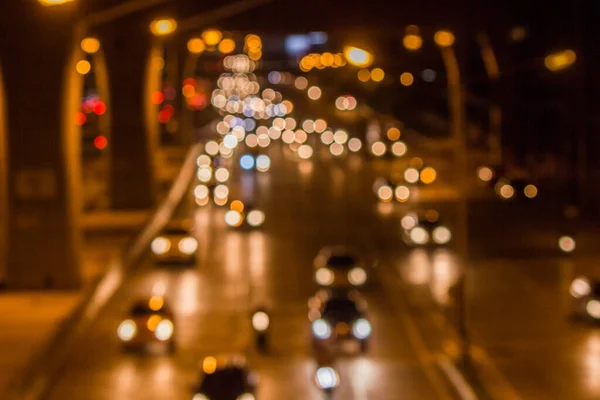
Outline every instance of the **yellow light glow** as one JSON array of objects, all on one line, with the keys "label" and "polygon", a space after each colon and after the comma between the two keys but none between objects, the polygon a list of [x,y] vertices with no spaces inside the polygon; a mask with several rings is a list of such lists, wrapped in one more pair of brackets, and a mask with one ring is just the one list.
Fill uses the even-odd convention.
[{"label": "yellow light glow", "polygon": [[203,40],[199,38],[191,38],[187,43],[187,47],[190,53],[197,54],[199,54],[203,52],[206,48],[206,46]]},{"label": "yellow light glow", "polygon": [[403,44],[406,49],[414,51],[419,50],[422,46],[422,38],[417,34],[408,34],[404,36],[403,40]]},{"label": "yellow light glow", "polygon": [[576,53],[572,50],[566,50],[554,53],[553,53],[545,57],[545,67],[551,71],[557,71],[565,69],[572,65],[576,60]]},{"label": "yellow light glow", "polygon": [[163,306],[164,304],[164,300],[162,296],[152,296],[149,301],[149,306],[151,310],[156,311],[160,310]]},{"label": "yellow light glow", "polygon": [[202,367],[205,374],[211,374],[215,372],[217,368],[217,360],[216,358],[211,356],[212,357],[206,357],[203,361],[203,365]]},{"label": "yellow light glow", "polygon": [[164,68],[165,62],[164,58],[163,58],[159,56],[156,56],[152,58],[152,66],[158,70],[162,70]]},{"label": "yellow light glow", "polygon": [[147,328],[152,332],[154,332],[155,331],[157,326],[160,322],[161,321],[161,317],[159,315],[153,314],[155,315],[150,316],[148,320],[147,321]]},{"label": "yellow light glow", "polygon": [[453,45],[455,41],[455,37],[453,33],[449,31],[445,30],[441,30],[437,32],[436,32],[434,36],[434,40],[437,45],[441,47],[449,47]]},{"label": "yellow light glow", "polygon": [[223,36],[222,32],[216,29],[208,29],[203,32],[201,36],[206,45],[211,46],[215,46],[222,40]]},{"label": "yellow light glow", "polygon": [[156,20],[151,23],[150,28],[151,32],[156,36],[165,36],[170,34],[174,32],[177,28],[177,23],[174,19],[170,18],[168,19],[164,19]]},{"label": "yellow light glow", "polygon": [[251,49],[259,49],[262,47],[262,43],[260,37],[254,34],[250,34],[246,36],[245,41],[247,47]]},{"label": "yellow light glow", "polygon": [[185,96],[183,97],[189,98],[195,95],[195,87],[189,84],[185,84],[182,89],[182,94]]},{"label": "yellow light glow", "polygon": [[37,0],[44,6],[53,6],[60,5],[74,1],[72,0]]},{"label": "yellow light glow", "polygon": [[373,55],[366,50],[351,46],[346,46],[344,49],[344,55],[346,59],[349,63],[358,67],[365,68],[371,65],[374,59]]},{"label": "yellow light glow", "polygon": [[83,75],[87,74],[90,72],[91,68],[91,64],[86,60],[81,60],[76,64],[76,68],[77,72]]},{"label": "yellow light glow", "polygon": [[334,66],[341,67],[345,65],[346,65],[346,61],[342,54],[336,54],[334,57]]},{"label": "yellow light glow", "polygon": [[87,53],[89,54],[93,54],[97,52],[100,48],[100,43],[98,39],[91,37],[87,37],[82,40],[80,44],[82,50]]},{"label": "yellow light glow", "polygon": [[405,72],[401,74],[400,79],[401,84],[408,87],[412,85],[414,81],[414,78],[412,74],[408,72]]},{"label": "yellow light glow", "polygon": [[388,129],[387,134],[388,139],[392,141],[395,141],[399,139],[401,135],[401,133],[399,129],[395,127],[393,127]]},{"label": "yellow light glow", "polygon": [[244,210],[244,205],[242,201],[238,200],[234,200],[230,205],[230,209],[239,212],[237,213],[242,213]]},{"label": "yellow light glow", "polygon": [[248,52],[248,57],[252,60],[256,61],[260,59],[262,56],[262,52],[263,51],[259,50],[250,49]]},{"label": "yellow light glow", "polygon": [[308,71],[314,67],[314,62],[312,58],[308,56],[305,56],[301,59],[300,64],[299,64],[301,69],[306,72],[307,71]]},{"label": "yellow light glow", "polygon": [[221,41],[218,46],[218,50],[223,54],[227,54],[232,53],[235,49],[236,45],[234,40],[227,38]]},{"label": "yellow light glow", "polygon": [[334,63],[335,59],[334,55],[328,52],[326,52],[321,55],[320,60],[323,65],[327,67],[330,66],[332,66]]},{"label": "yellow light glow", "polygon": [[369,70],[365,69],[360,69],[357,74],[358,78],[361,82],[366,82],[370,80],[371,74]]},{"label": "yellow light glow", "polygon": [[383,80],[385,76],[385,72],[380,68],[376,68],[371,71],[371,79],[376,82],[379,82]]},{"label": "yellow light glow", "polygon": [[435,181],[437,175],[435,170],[431,167],[426,167],[421,171],[420,176],[420,180],[425,184],[429,184]]},{"label": "yellow light glow", "polygon": [[493,170],[488,167],[483,166],[478,168],[477,174],[479,179],[484,182],[488,182],[493,178],[494,174]]}]

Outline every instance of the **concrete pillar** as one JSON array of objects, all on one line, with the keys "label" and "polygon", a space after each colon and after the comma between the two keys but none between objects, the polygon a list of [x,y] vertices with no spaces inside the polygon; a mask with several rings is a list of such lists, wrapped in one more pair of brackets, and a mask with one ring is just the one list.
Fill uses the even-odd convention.
[{"label": "concrete pillar", "polygon": [[159,48],[153,43],[148,24],[144,19],[125,18],[100,29],[97,33],[103,47],[108,77],[110,114],[111,118],[111,142],[110,147],[112,164],[111,169],[110,196],[112,209],[142,209],[152,207],[155,203],[155,165],[154,158],[156,153],[158,134],[155,107],[151,102],[151,93],[159,87],[161,70],[151,60],[161,56]]},{"label": "concrete pillar", "polygon": [[7,238],[7,252],[1,261],[5,266],[7,287],[17,289],[31,289],[46,288],[65,289],[76,288],[81,284],[79,271],[81,242],[79,225],[80,205],[80,171],[79,152],[80,134],[73,120],[80,100],[82,80],[74,67],[81,56],[78,44],[80,38],[73,28],[77,19],[76,2],[54,7],[43,7],[36,1],[0,2],[0,61],[2,68],[4,109],[0,118],[6,129],[0,129],[0,152],[5,148],[5,153],[0,155],[6,169],[0,167],[0,173],[8,171],[6,181],[0,176],[0,192],[6,193],[6,203],[0,209],[8,210],[7,217],[1,215],[3,233]]}]

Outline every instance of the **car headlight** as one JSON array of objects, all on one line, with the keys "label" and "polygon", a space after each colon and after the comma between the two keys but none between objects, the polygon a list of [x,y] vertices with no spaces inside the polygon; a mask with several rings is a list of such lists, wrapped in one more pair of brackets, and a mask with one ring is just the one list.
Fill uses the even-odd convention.
[{"label": "car headlight", "polygon": [[268,328],[270,323],[270,319],[268,315],[268,314],[263,311],[257,311],[252,317],[252,324],[253,328],[257,331],[266,331]]},{"label": "car headlight", "polygon": [[600,301],[596,300],[589,300],[586,306],[586,307],[587,314],[596,319],[600,319]]},{"label": "car headlight", "polygon": [[366,282],[367,278],[367,274],[364,269],[357,267],[351,269],[348,273],[348,280],[352,285],[357,286],[363,285]]},{"label": "car headlight", "polygon": [[315,381],[317,385],[320,389],[333,389],[339,385],[339,376],[333,368],[329,367],[320,367],[316,372],[315,377]]},{"label": "car headlight", "polygon": [[259,210],[253,210],[248,213],[247,218],[248,224],[254,227],[258,227],[258,226],[262,225],[265,219],[265,216],[263,212]]},{"label": "car headlight", "polygon": [[332,284],[334,280],[334,274],[330,269],[326,268],[323,267],[318,269],[315,274],[315,279],[318,284],[324,286],[328,286]]},{"label": "car headlight", "polygon": [[417,226],[411,230],[409,235],[412,242],[416,243],[414,244],[422,245],[426,244],[429,240],[429,235],[427,231],[423,228],[419,226]]},{"label": "car headlight", "polygon": [[155,336],[158,340],[165,341],[171,338],[172,334],[173,334],[174,328],[173,324],[170,320],[164,319],[160,321],[156,327],[155,332]]},{"label": "car headlight", "polygon": [[322,319],[318,319],[312,323],[312,329],[313,333],[317,338],[322,339],[328,339],[331,335],[331,327],[328,322]]},{"label": "car headlight", "polygon": [[451,231],[447,228],[443,226],[439,226],[434,229],[432,233],[432,237],[435,243],[440,244],[445,244],[447,243],[451,240],[452,236]]},{"label": "car headlight", "polygon": [[201,393],[198,393],[193,396],[192,400],[209,400],[209,398],[205,395]]},{"label": "car headlight", "polygon": [[359,339],[364,339],[370,336],[372,329],[371,325],[366,319],[362,318],[359,318],[353,325],[352,330],[355,337]]},{"label": "car headlight", "polygon": [[225,213],[225,221],[227,225],[231,227],[235,227],[239,226],[242,222],[243,221],[243,217],[241,213],[237,211],[233,210],[230,210]]},{"label": "car headlight", "polygon": [[191,255],[192,254],[197,250],[198,244],[195,238],[191,237],[185,237],[179,241],[178,246],[180,252],[187,255]]},{"label": "car headlight", "polygon": [[117,332],[119,339],[126,342],[132,340],[135,336],[137,332],[137,326],[133,320],[125,320],[118,326]]},{"label": "car headlight", "polygon": [[591,291],[591,286],[587,278],[583,277],[577,277],[572,283],[570,287],[570,294],[576,298],[580,298],[589,295]]},{"label": "car headlight", "polygon": [[151,245],[151,249],[154,254],[161,255],[166,254],[170,249],[171,245],[170,241],[166,238],[162,237],[157,237],[152,241]]},{"label": "car headlight", "polygon": [[238,397],[237,400],[255,400],[255,396],[253,394],[249,393],[244,393]]}]

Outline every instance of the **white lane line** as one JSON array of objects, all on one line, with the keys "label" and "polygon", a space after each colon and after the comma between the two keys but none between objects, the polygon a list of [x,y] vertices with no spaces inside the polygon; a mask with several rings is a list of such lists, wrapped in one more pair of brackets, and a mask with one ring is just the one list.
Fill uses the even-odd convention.
[{"label": "white lane line", "polygon": [[438,364],[442,370],[446,375],[450,381],[457,391],[462,400],[478,400],[478,398],[470,384],[468,384],[464,377],[460,372],[446,356],[440,356],[438,360]]},{"label": "white lane line", "polygon": [[[425,344],[424,340],[420,334],[414,320],[406,313],[399,312],[400,309],[406,309],[406,306],[395,304],[394,309],[405,329],[405,332],[414,350],[426,376],[441,399],[453,399],[447,387],[440,378],[433,367],[432,362],[435,358]],[[394,296],[391,296],[388,290],[389,279],[382,279],[382,269],[376,269],[379,271],[381,286],[390,302],[396,303]]]},{"label": "white lane line", "polygon": [[475,345],[471,351],[471,355],[483,368],[479,368],[482,380],[487,391],[495,398],[506,400],[522,400],[521,396],[517,393],[516,389],[512,386],[495,364],[485,350]]}]

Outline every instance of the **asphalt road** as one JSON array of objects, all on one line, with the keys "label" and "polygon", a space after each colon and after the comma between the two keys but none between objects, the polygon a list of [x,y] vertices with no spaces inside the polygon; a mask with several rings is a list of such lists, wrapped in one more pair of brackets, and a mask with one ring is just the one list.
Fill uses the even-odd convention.
[{"label": "asphalt road", "polygon": [[[204,356],[243,351],[261,377],[258,399],[292,399],[321,398],[311,379],[315,367],[310,348],[310,329],[307,317],[307,299],[314,293],[311,260],[322,245],[347,244],[357,247],[368,260],[379,260],[378,285],[366,293],[374,329],[369,355],[346,357],[338,361],[342,382],[335,399],[428,399],[451,398],[437,365],[437,346],[445,344],[439,333],[451,329],[443,310],[449,300],[448,289],[458,278],[461,268],[452,250],[414,251],[401,244],[400,218],[403,212],[420,204],[382,206],[375,201],[371,188],[374,179],[395,166],[386,162],[371,163],[360,157],[333,158],[320,152],[315,161],[301,161],[290,151],[276,144],[267,149],[272,158],[271,172],[255,175],[235,168],[232,198],[250,199],[265,211],[267,220],[262,230],[247,232],[228,229],[223,222],[223,209],[203,208],[193,211],[199,244],[197,267],[193,269],[156,267],[148,259],[108,305],[85,340],[78,345],[47,399],[190,399],[192,386],[196,381],[199,362]],[[535,206],[491,200],[474,202],[470,211],[471,247],[476,255],[470,262],[468,280],[468,324],[477,353],[500,385],[489,389],[505,398],[538,399],[600,399],[600,333],[591,326],[568,320],[569,304],[565,294],[572,277],[583,270],[593,270],[593,261],[568,260],[553,251],[554,235],[552,220],[535,214]],[[149,295],[155,285],[162,286],[176,314],[177,352],[173,356],[124,354],[114,332],[134,298]],[[273,314],[271,355],[259,355],[254,349],[249,313],[257,305],[267,305]],[[451,164],[439,170],[441,182],[423,190],[428,206],[436,206],[451,226],[457,217],[443,176],[452,174]]]},{"label": "asphalt road", "polygon": [[[177,399],[190,397],[190,388],[197,376],[198,362],[206,355],[235,352],[244,352],[261,377],[259,398],[318,398],[320,394],[312,382],[315,367],[310,346],[310,327],[307,317],[307,300],[316,290],[312,280],[311,261],[321,246],[332,244],[355,244],[370,259],[381,257],[373,231],[377,224],[378,212],[371,191],[372,175],[368,169],[352,171],[344,166],[347,160],[326,160],[299,163],[293,154],[274,145],[270,152],[273,164],[270,173],[255,175],[238,171],[239,183],[230,199],[254,197],[254,203],[265,210],[267,221],[261,231],[243,232],[228,229],[223,222],[223,209],[203,208],[194,212],[199,246],[197,268],[189,269],[156,267],[148,260],[108,305],[84,342],[80,343],[47,399],[118,399],[122,398]],[[374,331],[372,345],[368,355],[341,359],[338,365],[343,383],[335,397],[341,399],[389,399],[399,393],[408,398],[430,399],[445,398],[447,390],[438,371],[423,349],[415,346],[401,319],[393,317],[399,312],[384,291],[374,290],[367,294]],[[139,296],[147,296],[157,284],[166,288],[166,297],[176,312],[177,335],[177,353],[172,356],[147,356],[123,353],[116,337],[116,329],[132,301]],[[272,353],[268,356],[258,355],[253,348],[253,334],[250,327],[250,313],[253,305],[266,304],[273,314]],[[398,246],[399,255],[405,251]]]}]

